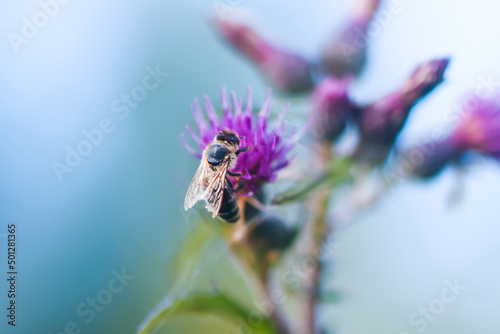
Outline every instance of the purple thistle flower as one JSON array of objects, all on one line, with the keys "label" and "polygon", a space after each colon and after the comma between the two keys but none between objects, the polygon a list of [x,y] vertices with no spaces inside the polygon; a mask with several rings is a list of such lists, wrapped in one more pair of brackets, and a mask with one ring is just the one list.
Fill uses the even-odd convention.
[{"label": "purple thistle flower", "polygon": [[306,59],[299,55],[277,48],[266,41],[252,29],[245,25],[225,20],[216,20],[215,25],[228,42],[240,52],[252,61],[253,64],[257,66],[266,78],[272,85],[285,92],[302,92],[311,90],[314,86],[312,75],[312,66]]},{"label": "purple thistle flower", "polygon": [[500,97],[493,99],[481,99],[476,97],[472,97],[467,100],[466,105],[470,107],[465,110],[465,115],[451,136],[459,145],[464,150],[470,149],[478,151],[487,155],[500,159]]},{"label": "purple thistle flower", "polygon": [[461,160],[462,156],[469,150],[475,150],[481,153],[500,159],[500,106],[498,98],[495,100],[486,100],[475,97],[470,97],[465,104],[467,106],[464,111],[464,115],[457,127],[446,137],[443,140],[435,142],[431,141],[410,149],[402,155],[402,159],[411,165],[411,173],[424,178],[432,177],[438,174],[445,166],[451,162],[464,163]]},{"label": "purple thistle flower", "polygon": [[[216,133],[224,129],[234,130],[242,138],[242,146],[248,146],[249,150],[239,155],[234,171],[243,173],[241,180],[244,192],[253,193],[264,183],[275,181],[279,170],[289,165],[291,159],[288,155],[298,141],[305,133],[307,126],[296,132],[294,127],[289,135],[285,135],[285,125],[283,121],[287,111],[288,103],[282,110],[275,122],[271,124],[269,119],[271,108],[271,91],[268,92],[260,112],[254,113],[252,107],[252,89],[248,88],[246,105],[244,111],[242,100],[232,91],[231,96],[232,104],[229,104],[225,88],[222,88],[222,118],[218,115],[210,99],[205,95],[205,108],[208,119],[204,116],[197,97],[191,107],[192,111],[199,130],[199,135],[195,134],[193,130],[186,126],[188,132],[198,145],[198,149],[194,149],[188,145],[182,133],[182,139],[186,149],[198,158],[201,158],[201,153],[209,143],[213,141]],[[233,184],[235,179],[228,175]]]},{"label": "purple thistle flower", "polygon": [[349,76],[341,80],[334,77],[328,77],[318,84],[313,93],[312,104],[312,117],[314,121],[313,128],[316,136],[323,140],[331,142],[335,140],[345,129],[347,120],[355,110],[355,106],[347,94],[347,88],[353,78]]}]

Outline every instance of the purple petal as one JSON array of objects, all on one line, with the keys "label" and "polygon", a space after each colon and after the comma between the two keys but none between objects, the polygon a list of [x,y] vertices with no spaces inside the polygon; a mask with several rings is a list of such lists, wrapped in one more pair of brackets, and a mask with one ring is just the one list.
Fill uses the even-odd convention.
[{"label": "purple petal", "polygon": [[271,89],[268,89],[266,93],[265,101],[264,102],[261,110],[259,114],[259,116],[261,116],[266,119],[268,118],[270,113],[271,107]]},{"label": "purple petal", "polygon": [[247,115],[251,115],[252,111],[252,88],[249,86],[247,89],[247,98],[246,109],[246,113]]},{"label": "purple petal", "polygon": [[227,93],[226,87],[223,87],[221,93],[221,97],[223,113],[223,117],[229,117],[232,115],[232,111],[229,105],[228,106]]},{"label": "purple petal", "polygon": [[231,97],[233,105],[234,105],[235,113],[236,116],[240,116],[241,112],[242,112],[241,108],[241,104],[240,104],[236,95],[235,91],[231,91]]},{"label": "purple petal", "polygon": [[204,95],[205,101],[205,107],[207,114],[209,117],[212,127],[217,127],[218,123],[218,117],[216,113],[212,103],[207,95]]},{"label": "purple petal", "polygon": [[183,133],[181,133],[181,138],[183,143],[185,147],[190,153],[199,158],[201,158],[201,154],[189,146],[186,141]]},{"label": "purple petal", "polygon": [[191,136],[196,142],[199,145],[203,144],[202,143],[201,138],[193,132],[191,128],[190,129],[189,125],[185,125],[186,130],[188,131]]},{"label": "purple petal", "polygon": [[295,136],[294,136],[290,139],[290,143],[296,144],[305,134],[311,126],[313,122],[311,121],[313,120],[309,120],[306,124],[306,125],[301,128]]},{"label": "purple petal", "polygon": [[195,104],[191,104],[191,108],[193,115],[194,118],[198,126],[200,133],[204,133],[207,129],[208,125],[200,107],[198,98],[195,98],[194,103]]},{"label": "purple petal", "polygon": [[287,113],[288,109],[290,105],[290,104],[288,101],[283,108],[275,122],[274,127],[276,129],[280,126],[284,118]]}]

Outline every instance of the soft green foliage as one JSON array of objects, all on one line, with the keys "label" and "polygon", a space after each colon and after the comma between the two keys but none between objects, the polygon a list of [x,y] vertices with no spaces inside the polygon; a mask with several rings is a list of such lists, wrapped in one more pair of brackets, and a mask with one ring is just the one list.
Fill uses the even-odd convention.
[{"label": "soft green foliage", "polygon": [[170,270],[171,278],[175,283],[186,278],[184,277],[190,275],[196,267],[200,256],[203,254],[202,250],[216,235],[210,227],[202,221],[200,222],[197,221],[190,231],[189,234],[189,238],[186,238],[182,243],[176,255],[172,269]]},{"label": "soft green foliage", "polygon": [[[219,292],[213,293],[199,293],[180,299],[176,299],[168,297],[157,307],[138,329],[138,334],[147,334],[151,333],[159,326],[166,321],[176,316],[191,313],[198,313],[215,315],[233,323],[237,324],[238,319],[244,319],[245,321],[250,318],[251,311],[246,309],[224,294]],[[271,334],[275,333],[272,324],[268,318],[264,318],[261,325],[253,328],[253,333],[258,334]]]},{"label": "soft green foliage", "polygon": [[346,157],[342,159],[335,159],[329,163],[324,170],[312,177],[308,178],[299,185],[278,195],[273,199],[272,204],[281,205],[304,200],[313,192],[323,187],[328,188],[332,188],[339,184],[347,181],[350,177],[350,172],[352,161]]}]

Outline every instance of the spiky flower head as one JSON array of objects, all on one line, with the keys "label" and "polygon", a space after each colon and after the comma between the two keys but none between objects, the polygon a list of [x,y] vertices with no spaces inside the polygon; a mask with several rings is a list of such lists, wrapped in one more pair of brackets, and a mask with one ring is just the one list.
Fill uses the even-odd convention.
[{"label": "spiky flower head", "polygon": [[251,28],[242,24],[225,20],[216,20],[215,25],[223,37],[235,48],[250,60],[253,64],[259,68],[262,73],[271,84],[282,91],[289,92],[303,92],[311,90],[314,86],[312,78],[312,66],[306,59],[299,55],[276,47],[264,39]]},{"label": "spiky flower head", "polygon": [[444,169],[445,166],[451,162],[464,163],[462,157],[467,152],[472,150],[500,160],[500,101],[498,97],[493,99],[482,99],[474,96],[466,99],[462,112],[460,121],[451,133],[443,139],[436,141],[429,141],[412,148],[402,154],[402,160],[411,166],[411,173],[419,177],[427,178],[435,176]]},{"label": "spiky flower head", "polygon": [[[275,181],[278,171],[289,165],[292,158],[288,155],[305,132],[307,127],[303,128],[296,132],[296,128],[292,129],[290,134],[285,133],[286,128],[283,120],[286,114],[288,105],[284,107],[274,122],[270,122],[271,102],[271,93],[269,89],[262,107],[258,113],[254,113],[252,106],[252,90],[248,89],[245,109],[243,109],[242,100],[236,96],[235,91],[231,92],[231,103],[228,102],[226,89],[222,88],[222,116],[218,115],[208,96],[204,95],[206,116],[204,114],[198,100],[194,100],[191,109],[199,131],[199,136],[186,124],[186,129],[199,146],[196,150],[187,144],[183,133],[182,139],[186,148],[199,159],[207,144],[214,140],[216,133],[224,129],[234,130],[242,138],[242,146],[248,146],[249,150],[239,155],[237,163],[233,171],[242,173],[242,187],[240,193],[252,193],[266,183]],[[232,182],[236,181],[232,177],[228,176]]]},{"label": "spiky flower head", "polygon": [[346,77],[341,80],[334,77],[328,77],[318,84],[313,93],[312,104],[312,113],[314,134],[322,140],[330,142],[333,141],[344,131],[348,117],[352,114],[355,107],[353,103],[350,99],[347,92],[347,88],[351,81],[351,77]]},{"label": "spiky flower head", "polygon": [[481,153],[500,159],[500,97],[489,99],[481,99],[475,96],[467,99],[463,113],[463,117],[454,132],[452,137],[459,145],[464,150],[475,150]]}]

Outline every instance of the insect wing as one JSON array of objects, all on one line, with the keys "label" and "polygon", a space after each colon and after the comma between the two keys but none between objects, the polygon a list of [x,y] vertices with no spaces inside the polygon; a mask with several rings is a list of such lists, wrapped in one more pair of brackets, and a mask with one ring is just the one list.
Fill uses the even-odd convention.
[{"label": "insect wing", "polygon": [[225,162],[214,174],[210,176],[210,180],[203,196],[207,203],[206,208],[209,212],[212,212],[212,217],[215,218],[218,214],[222,203],[225,185],[226,185],[226,174],[229,166],[229,162]]},{"label": "insect wing", "polygon": [[187,192],[184,203],[184,209],[187,210],[200,200],[204,199],[205,186],[203,185],[205,184],[208,172],[206,165],[206,162],[202,161],[192,180]]}]

